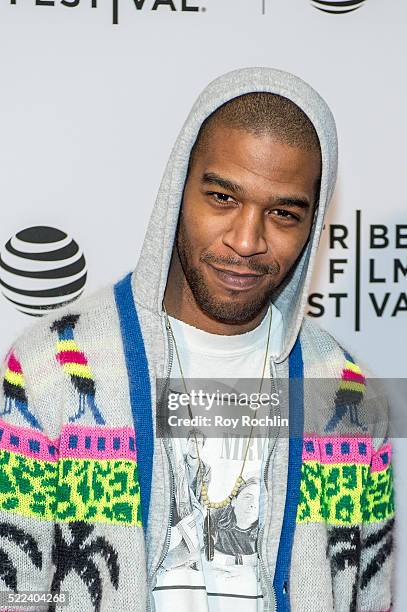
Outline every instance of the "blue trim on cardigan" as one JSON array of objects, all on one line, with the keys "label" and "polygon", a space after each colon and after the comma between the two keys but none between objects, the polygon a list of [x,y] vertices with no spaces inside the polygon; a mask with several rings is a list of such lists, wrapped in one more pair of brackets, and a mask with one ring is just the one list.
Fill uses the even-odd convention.
[{"label": "blue trim on cardigan", "polygon": [[298,336],[289,357],[289,451],[287,485],[287,491],[282,528],[276,564],[275,574],[273,583],[275,591],[278,612],[289,612],[290,608],[289,593],[289,578],[294,531],[296,526],[296,516],[299,499],[301,475],[303,439],[304,415],[303,363],[301,344]]},{"label": "blue trim on cardigan", "polygon": [[147,531],[151,491],[154,444],[152,413],[151,390],[148,366],[143,339],[132,292],[131,280],[132,274],[130,273],[114,286],[115,299],[120,321],[122,339],[127,367],[132,414],[136,435],[137,461],[141,500],[141,509],[143,528]]},{"label": "blue trim on cardigan", "polygon": [[[150,502],[154,446],[150,381],[143,339],[132,292],[131,280],[132,274],[130,273],[113,287],[119,316],[123,343],[129,380],[131,405],[136,437],[140,486],[143,529],[147,530]],[[303,363],[301,346],[299,336],[289,356],[289,428],[290,432],[289,445],[289,460],[287,484],[287,493],[274,580],[278,612],[289,612],[290,608],[288,585],[294,532],[300,488],[302,457],[304,413],[303,396]]]}]

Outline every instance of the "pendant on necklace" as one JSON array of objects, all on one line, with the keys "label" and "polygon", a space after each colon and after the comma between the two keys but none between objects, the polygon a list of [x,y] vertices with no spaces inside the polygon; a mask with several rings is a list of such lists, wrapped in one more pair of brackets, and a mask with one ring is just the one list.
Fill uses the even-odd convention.
[{"label": "pendant on necklace", "polygon": [[212,521],[210,513],[210,508],[207,508],[207,512],[206,517],[204,522],[205,538],[205,546],[206,558],[208,561],[212,561],[214,557],[214,539],[212,533]]}]

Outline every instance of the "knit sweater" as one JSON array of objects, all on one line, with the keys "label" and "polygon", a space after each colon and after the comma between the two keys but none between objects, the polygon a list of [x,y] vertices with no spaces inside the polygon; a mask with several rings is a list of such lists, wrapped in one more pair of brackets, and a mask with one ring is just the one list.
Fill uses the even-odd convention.
[{"label": "knit sweater", "polygon": [[[269,362],[274,381],[281,379],[289,384],[285,408],[290,424],[290,436],[276,435],[262,468],[264,490],[260,506],[258,548],[265,612],[384,612],[391,608],[394,511],[391,443],[388,437],[388,406],[361,363],[304,313],[315,254],[336,175],[336,131],[328,107],[310,87],[292,75],[269,69],[245,69],[217,79],[200,97],[182,131],[170,159],[153,212],[136,269],[111,286],[45,317],[15,340],[1,367],[0,476],[0,578],[3,590],[50,592],[49,610],[76,612],[121,611],[152,612],[156,572],[168,546],[174,466],[170,443],[156,435],[157,379],[167,377],[173,355],[161,307],[190,150],[203,119],[227,99],[248,91],[269,91],[290,97],[311,116],[320,138],[323,166],[319,207],[308,243],[291,276],[273,298],[283,317],[285,330],[282,353]],[[27,610],[11,600],[2,609]],[[66,592],[70,600],[65,606],[60,602]]]},{"label": "knit sweater", "polygon": [[[50,606],[50,610],[148,610],[148,589],[152,588],[152,571],[146,572],[145,532],[150,518],[161,525],[159,534],[149,534],[150,558],[157,552],[152,545],[168,520],[159,504],[150,504],[153,446],[152,419],[147,363],[134,307],[128,311],[125,298],[131,302],[131,285],[129,276],[116,286],[117,302],[110,287],[54,321],[48,317],[15,344],[5,360],[2,374],[3,408],[0,425],[1,447],[0,499],[1,517],[0,565],[3,588],[14,592],[32,590],[71,593],[69,607]],[[312,375],[312,361],[321,350],[330,352],[329,366],[342,374],[337,377],[338,388],[325,421],[326,435],[312,435],[306,425],[300,438],[279,439],[269,471],[272,503],[263,518],[264,538],[272,542],[280,530],[276,559],[268,552],[266,559],[270,576],[274,575],[275,596],[289,593],[292,611],[359,610],[363,612],[389,610],[391,601],[390,582],[394,514],[390,441],[373,431],[363,431],[364,421],[347,435],[338,435],[336,420],[345,420],[347,407],[356,407],[362,416],[366,379],[348,353],[343,353],[332,337],[306,319],[301,332],[302,362],[295,348],[291,368],[305,367]],[[279,470],[288,468],[288,484],[284,497],[277,491]],[[168,477],[162,480],[160,489],[169,489]],[[133,352],[125,354],[128,343],[133,345]],[[298,399],[292,402],[292,411],[298,409]],[[288,609],[283,599],[278,609]],[[157,464],[156,479],[162,478]]]}]

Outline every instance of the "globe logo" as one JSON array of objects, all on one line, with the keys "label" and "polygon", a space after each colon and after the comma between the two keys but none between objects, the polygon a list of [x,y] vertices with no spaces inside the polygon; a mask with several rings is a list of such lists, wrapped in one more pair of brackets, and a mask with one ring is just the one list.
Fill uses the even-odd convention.
[{"label": "globe logo", "polygon": [[42,316],[51,310],[56,309],[77,300],[83,292],[87,276],[87,268],[84,256],[77,243],[63,231],[52,227],[44,226],[36,226],[22,230],[10,238],[0,253],[0,290],[4,297],[10,302],[21,312],[31,316]]},{"label": "globe logo", "polygon": [[328,13],[335,14],[343,14],[347,13],[352,12],[358,9],[364,4],[366,0],[311,0],[311,4],[316,8],[321,11]]}]

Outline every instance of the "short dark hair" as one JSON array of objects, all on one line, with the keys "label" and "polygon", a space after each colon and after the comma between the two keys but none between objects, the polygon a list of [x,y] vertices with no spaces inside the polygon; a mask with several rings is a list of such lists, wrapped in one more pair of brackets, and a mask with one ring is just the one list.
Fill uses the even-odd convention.
[{"label": "short dark hair", "polygon": [[280,95],[267,92],[253,92],[236,97],[222,105],[206,118],[202,124],[191,152],[188,173],[197,152],[205,148],[214,129],[219,125],[247,131],[258,136],[271,135],[282,143],[308,150],[320,151],[320,145],[318,136],[314,126],[309,118],[303,110],[289,99]]},{"label": "short dark hair", "polygon": [[202,430],[195,428],[188,430],[187,443],[191,437],[198,438],[198,437],[203,438],[203,444],[205,444],[207,437],[205,433]]}]

